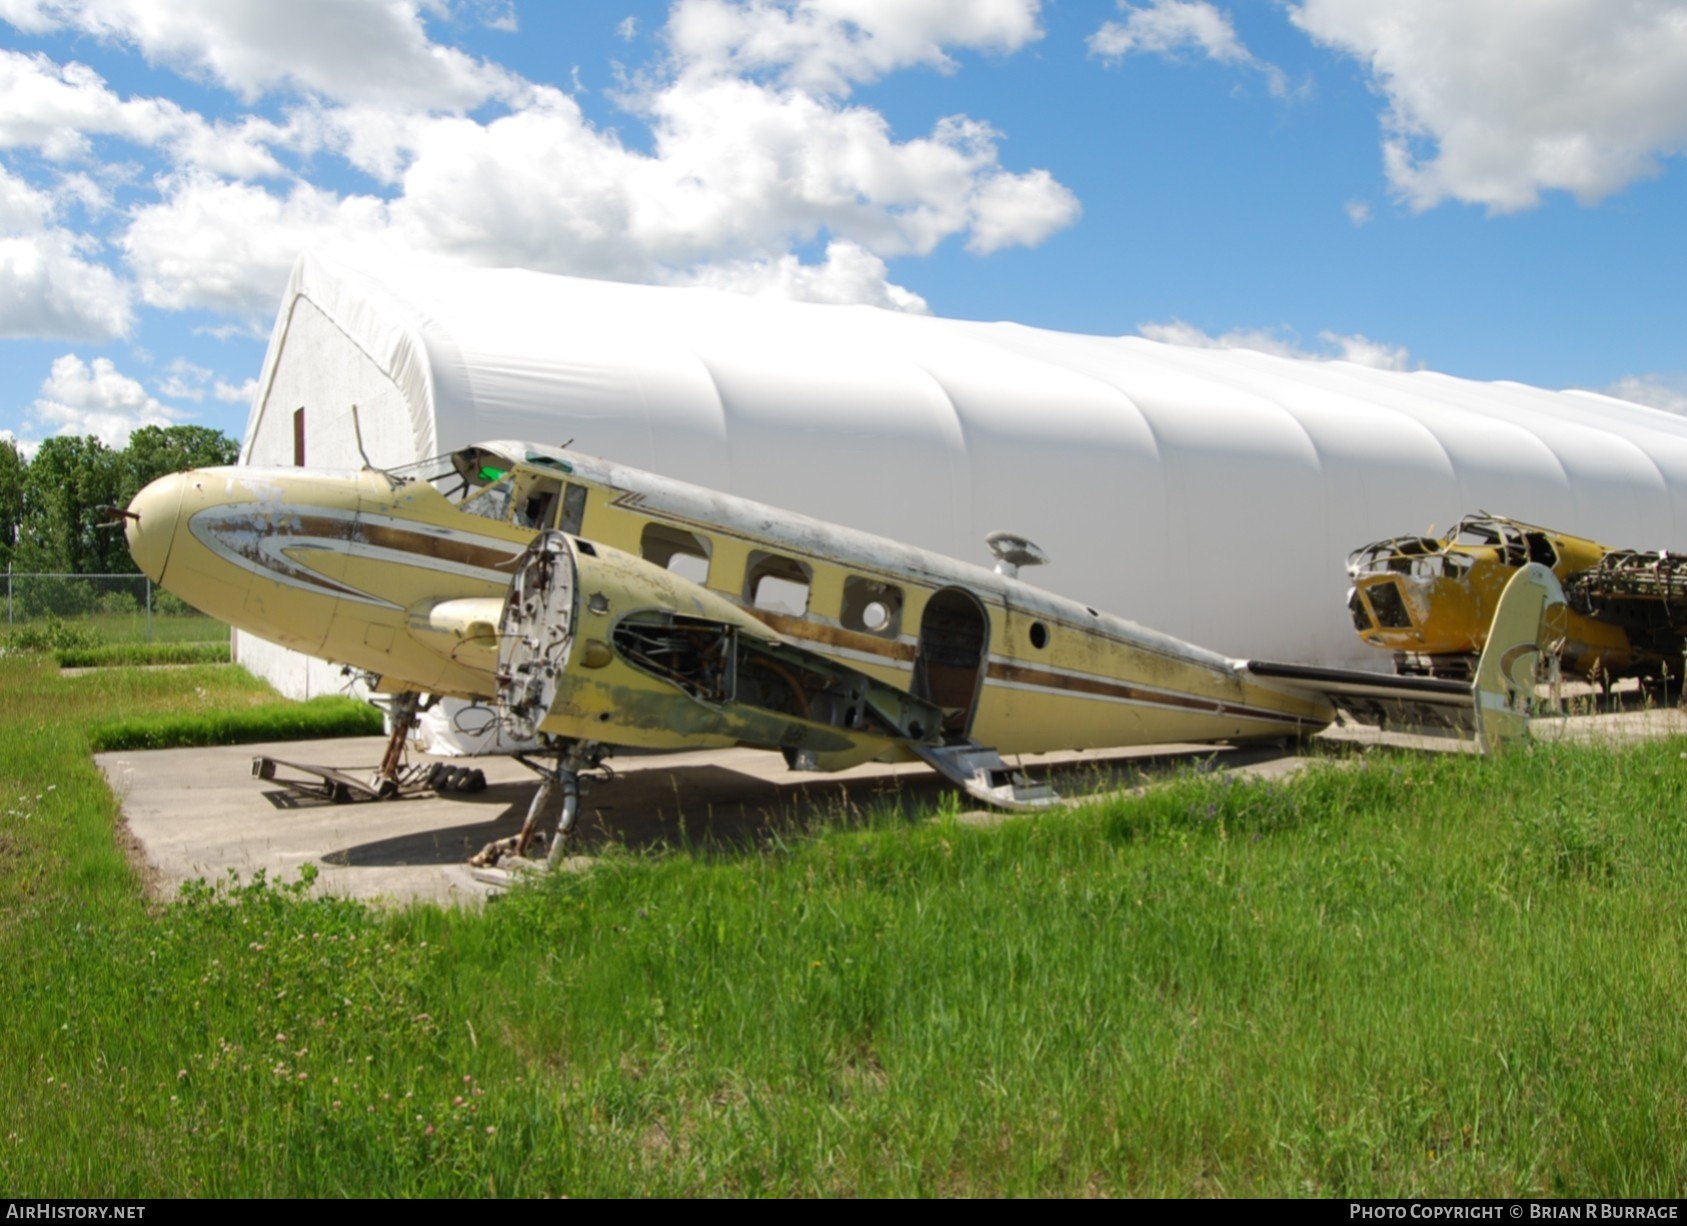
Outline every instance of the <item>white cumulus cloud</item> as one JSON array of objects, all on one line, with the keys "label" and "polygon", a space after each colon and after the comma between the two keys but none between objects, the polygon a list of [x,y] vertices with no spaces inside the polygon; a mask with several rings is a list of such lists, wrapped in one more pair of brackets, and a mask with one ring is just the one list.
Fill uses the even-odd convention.
[{"label": "white cumulus cloud", "polygon": [[134,324],[130,288],[105,266],[90,258],[96,243],[54,224],[55,199],[0,166],[0,337],[104,340],[128,334]]},{"label": "white cumulus cloud", "polygon": [[917,66],[953,71],[950,47],[1008,54],[1041,37],[1038,0],[744,0],[676,0],[664,36],[673,55],[687,73],[722,76],[772,74],[785,84],[824,94],[845,94],[853,84],[873,81],[892,71]]},{"label": "white cumulus cloud", "polygon": [[818,265],[804,264],[792,253],[771,260],[741,261],[704,266],[678,279],[679,283],[803,301],[840,304],[870,304],[913,313],[926,313],[929,307],[922,297],[888,281],[885,262],[852,243],[835,241],[828,245],[824,262]]},{"label": "white cumulus cloud", "polygon": [[1289,8],[1292,21],[1318,42],[1352,56],[1367,67],[1374,88],[1388,101],[1383,121],[1383,159],[1392,188],[1415,209],[1427,209],[1449,199],[1480,204],[1497,213],[1534,207],[1544,191],[1562,190],[1589,204],[1659,171],[1661,159],[1687,151],[1687,10],[1679,0],[1552,0],[1551,4],[1494,0],[1299,0]]},{"label": "white cumulus cloud", "polygon": [[275,126],[255,119],[236,124],[212,123],[166,99],[121,99],[96,72],[78,63],[59,65],[45,56],[0,50],[0,148],[29,147],[56,161],[89,160],[92,156],[91,137],[112,136],[138,145],[163,148],[179,160],[192,162],[222,173],[241,176],[278,175],[282,168],[263,143],[282,134]]},{"label": "white cumulus cloud", "polygon": [[172,399],[201,401],[205,394],[205,386],[213,375],[213,371],[178,357],[167,364],[162,378],[156,384],[159,393]]},{"label": "white cumulus cloud", "polygon": [[40,447],[40,440],[25,439],[18,437],[11,429],[0,429],[0,441],[9,443],[16,449],[26,462],[32,462]]},{"label": "white cumulus cloud", "polygon": [[[108,182],[66,175],[62,191],[92,214],[123,218],[106,243],[62,231],[58,263],[71,254],[87,269],[83,295],[127,310],[130,298],[163,310],[205,309],[250,323],[271,311],[296,255],[306,247],[378,247],[388,254],[652,282],[738,284],[764,291],[921,309],[919,296],[885,279],[885,260],[928,253],[951,239],[978,255],[1039,243],[1079,217],[1078,199],[1046,169],[1013,170],[999,159],[1000,135],[979,119],[949,115],[922,134],[896,135],[883,112],[847,99],[852,86],[904,68],[955,69],[954,51],[1010,53],[1041,36],[1038,0],[674,0],[657,62],[627,77],[616,100],[650,137],[636,146],[585,116],[575,98],[433,43],[423,19],[452,10],[421,0],[303,0],[287,7],[259,0],[0,0],[0,17],[29,32],[76,30],[254,99],[265,93],[292,93],[280,119],[251,114],[216,124],[167,100],[121,97],[89,68],[0,50],[0,146],[28,147],[59,159],[91,158],[94,140],[125,141],[161,153],[168,164],[145,181],[104,168]],[[337,191],[313,181],[311,163],[337,156],[374,179],[374,189]],[[131,325],[108,310],[104,330],[54,325],[63,336],[108,335]],[[514,14],[496,0],[470,10],[493,25]],[[103,246],[121,252],[126,279],[97,264]],[[791,253],[821,244],[829,254],[809,265]],[[29,249],[48,251],[36,224]]]},{"label": "white cumulus cloud", "polygon": [[1044,170],[1035,170],[1024,174],[995,173],[981,179],[971,198],[968,249],[984,255],[1009,246],[1035,246],[1055,232],[1074,223],[1081,210],[1077,197]]},{"label": "white cumulus cloud", "polygon": [[1375,341],[1361,334],[1340,334],[1327,330],[1319,333],[1316,347],[1309,348],[1289,329],[1237,329],[1215,336],[1181,320],[1174,320],[1168,323],[1145,323],[1138,326],[1139,333],[1149,339],[1182,346],[1212,349],[1246,349],[1298,360],[1328,361],[1339,360],[1385,370],[1407,370],[1413,368],[1409,352],[1406,348]]},{"label": "white cumulus cloud", "polygon": [[121,374],[109,358],[97,357],[89,364],[74,354],[66,354],[54,360],[51,370],[29,412],[34,426],[47,433],[79,436],[94,435],[114,449],[126,446],[132,431],[146,425],[166,426],[181,421],[183,414],[151,397],[137,380]]},{"label": "white cumulus cloud", "polygon": [[[586,120],[575,100],[558,90],[536,88],[523,108],[487,121],[464,116],[400,114],[368,108],[338,110],[312,121],[355,161],[397,188],[392,197],[341,196],[300,182],[282,193],[192,170],[164,180],[162,200],[137,208],[121,242],[145,302],[169,308],[200,307],[250,315],[270,308],[299,249],[347,242],[457,261],[652,282],[695,280],[706,269],[759,270],[760,284],[818,293],[813,272],[786,258],[794,248],[823,238],[876,259],[925,254],[952,237],[979,254],[1040,242],[1078,217],[1078,199],[1044,169],[1017,173],[1000,165],[996,133],[986,124],[960,116],[941,119],[927,135],[897,140],[881,112],[796,89],[730,77],[682,76],[647,88],[640,101],[654,137],[651,152],[636,150]],[[827,261],[826,294],[858,284],[862,301],[909,304],[915,297],[887,282],[863,284],[858,261],[844,277]]]},{"label": "white cumulus cloud", "polygon": [[301,182],[284,195],[274,194],[256,185],[227,181],[195,171],[172,180],[161,203],[140,208],[120,241],[144,302],[167,309],[202,308],[251,319],[272,312],[298,253],[308,247],[350,242],[387,243],[387,207],[381,200],[364,196],[343,197]]},{"label": "white cumulus cloud", "polygon": [[1134,53],[1174,57],[1189,51],[1221,63],[1256,69],[1266,76],[1271,93],[1281,95],[1287,92],[1286,76],[1276,66],[1258,59],[1241,41],[1229,16],[1207,0],[1153,0],[1140,7],[1118,0],[1125,19],[1105,21],[1086,41],[1091,53],[1113,64]]},{"label": "white cumulus cloud", "polygon": [[519,80],[504,70],[430,40],[422,19],[423,10],[437,6],[404,0],[178,0],[2,0],[0,17],[31,34],[67,28],[137,48],[147,59],[209,79],[250,101],[269,91],[286,88],[341,101],[377,102],[393,106],[453,109],[471,108],[517,87]]},{"label": "white cumulus cloud", "polygon": [[246,403],[251,401],[255,395],[258,385],[257,378],[248,378],[238,385],[219,380],[213,383],[213,395],[219,401],[226,403]]},{"label": "white cumulus cloud", "polygon": [[515,8],[514,0],[473,0],[478,20],[484,27],[506,33],[515,33],[519,31],[519,21]]},{"label": "white cumulus cloud", "polygon": [[1605,394],[1635,403],[1681,415],[1687,415],[1687,375],[1667,376],[1653,374],[1640,376],[1629,376],[1621,379],[1604,389]]}]

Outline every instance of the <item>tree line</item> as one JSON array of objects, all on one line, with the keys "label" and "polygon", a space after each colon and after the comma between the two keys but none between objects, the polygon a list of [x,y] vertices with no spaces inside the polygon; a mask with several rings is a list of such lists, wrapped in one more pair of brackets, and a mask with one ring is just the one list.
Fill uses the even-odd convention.
[{"label": "tree line", "polygon": [[13,441],[0,438],[0,564],[10,571],[85,574],[138,574],[120,527],[102,527],[112,519],[107,507],[125,507],[138,491],[161,475],[193,468],[232,464],[238,455],[238,444],[217,430],[201,426],[144,427],[135,431],[124,449],[112,449],[94,437],[55,436],[44,441],[31,459],[26,459]]}]

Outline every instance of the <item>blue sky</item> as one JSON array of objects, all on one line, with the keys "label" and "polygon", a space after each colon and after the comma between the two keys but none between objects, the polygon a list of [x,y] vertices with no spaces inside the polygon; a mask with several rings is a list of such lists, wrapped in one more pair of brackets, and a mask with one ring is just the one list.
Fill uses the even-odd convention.
[{"label": "blue sky", "polygon": [[199,422],[239,435],[287,269],[301,247],[347,245],[426,258],[852,302],[1104,334],[1132,334],[1612,393],[1687,412],[1681,219],[1687,216],[1687,0],[1134,0],[679,0],[585,5],[465,0],[0,0],[0,428],[28,445],[56,432],[95,433],[117,445],[141,422]]}]

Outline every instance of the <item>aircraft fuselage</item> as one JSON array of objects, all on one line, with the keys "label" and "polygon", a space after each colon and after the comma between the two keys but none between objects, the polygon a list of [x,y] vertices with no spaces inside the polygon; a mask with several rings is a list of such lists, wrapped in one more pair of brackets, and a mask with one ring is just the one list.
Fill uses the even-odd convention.
[{"label": "aircraft fuselage", "polygon": [[[988,570],[899,543],[568,451],[517,443],[487,443],[428,466],[385,472],[234,467],[199,470],[155,481],[134,500],[128,534],[137,564],[170,592],[250,634],[369,673],[383,690],[416,690],[496,703],[510,680],[498,657],[506,600],[523,553],[543,529],[568,538],[554,564],[570,568],[566,663],[539,729],[559,736],[654,747],[748,744],[812,752],[821,767],[906,753],[910,726],[928,740],[967,738],[1005,753],[1286,736],[1322,729],[1334,714],[1324,697],[1250,675],[1234,661]],[[881,706],[890,690],[911,698],[898,736],[821,707],[844,693],[867,693],[853,677],[870,678]],[[729,638],[738,662],[727,677],[714,675]]]}]

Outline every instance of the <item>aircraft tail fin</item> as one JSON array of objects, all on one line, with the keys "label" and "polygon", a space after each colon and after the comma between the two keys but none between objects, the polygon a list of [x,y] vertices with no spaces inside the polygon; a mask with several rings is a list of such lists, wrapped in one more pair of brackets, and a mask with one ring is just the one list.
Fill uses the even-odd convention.
[{"label": "aircraft tail fin", "polygon": [[1548,567],[1534,562],[1520,569],[1507,584],[1497,608],[1472,686],[1478,746],[1486,753],[1496,752],[1509,742],[1527,737],[1529,722],[1538,712],[1537,688],[1556,659],[1556,650],[1564,635],[1565,597],[1557,579]]}]

